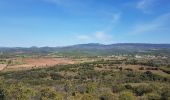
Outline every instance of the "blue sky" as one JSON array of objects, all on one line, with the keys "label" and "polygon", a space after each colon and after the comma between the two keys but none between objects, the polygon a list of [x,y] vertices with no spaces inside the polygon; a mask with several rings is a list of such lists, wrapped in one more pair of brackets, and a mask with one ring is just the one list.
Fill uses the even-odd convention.
[{"label": "blue sky", "polygon": [[170,43],[170,0],[0,0],[0,46],[13,47],[21,47],[40,46],[38,47],[47,46],[63,46],[76,44],[89,43],[101,43],[105,44],[120,43]]}]

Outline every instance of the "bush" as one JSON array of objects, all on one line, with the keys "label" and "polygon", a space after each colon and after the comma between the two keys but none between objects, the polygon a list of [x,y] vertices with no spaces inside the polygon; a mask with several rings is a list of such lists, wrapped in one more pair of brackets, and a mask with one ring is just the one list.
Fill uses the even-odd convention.
[{"label": "bush", "polygon": [[118,99],[117,96],[114,95],[110,93],[105,93],[107,94],[104,94],[100,96],[100,100],[117,100]]},{"label": "bush", "polygon": [[77,87],[76,85],[76,90],[82,94],[86,92],[86,87],[83,85],[78,85]]},{"label": "bush", "polygon": [[86,93],[94,93],[97,87],[95,83],[88,83],[86,87]]},{"label": "bush", "polygon": [[128,89],[132,89],[134,88],[130,85],[128,84],[124,86],[126,87],[124,88]]},{"label": "bush", "polygon": [[144,67],[140,67],[139,70],[144,70],[145,68]]},{"label": "bush", "polygon": [[27,100],[33,96],[34,95],[33,91],[29,88],[28,88],[22,84],[20,83],[14,85],[13,84],[6,88],[4,92],[5,92],[5,99],[9,100],[8,99],[10,100],[12,98],[15,100],[15,99],[18,100]]},{"label": "bush", "polygon": [[163,100],[170,100],[170,87],[167,87],[162,89],[161,98]]},{"label": "bush", "polygon": [[95,100],[95,99],[92,95],[88,94],[84,94],[81,98],[81,100]]},{"label": "bush", "polygon": [[60,80],[64,78],[63,76],[57,73],[53,73],[51,74],[50,75],[52,80]]},{"label": "bush", "polygon": [[5,100],[5,96],[4,91],[3,89],[0,89],[0,100]]},{"label": "bush", "polygon": [[143,96],[141,95],[146,94],[152,92],[154,90],[149,86],[144,85],[140,85],[134,88],[134,92],[135,92],[137,96]]},{"label": "bush", "polygon": [[126,89],[123,85],[116,85],[112,86],[112,91],[113,93],[117,93],[122,91]]},{"label": "bush", "polygon": [[134,97],[133,93],[129,92],[122,92],[119,96],[119,100],[136,100],[135,95]]},{"label": "bush", "polygon": [[145,72],[140,75],[140,79],[142,80],[146,80],[153,81],[159,80],[163,81],[164,79],[164,77],[162,77],[159,75],[154,74],[150,71],[147,71]]},{"label": "bush", "polygon": [[63,100],[63,99],[62,95],[58,93],[50,88],[47,87],[47,88],[42,89],[40,92],[40,100]]},{"label": "bush", "polygon": [[148,100],[160,100],[161,96],[155,93],[151,93],[147,94],[147,96]]}]

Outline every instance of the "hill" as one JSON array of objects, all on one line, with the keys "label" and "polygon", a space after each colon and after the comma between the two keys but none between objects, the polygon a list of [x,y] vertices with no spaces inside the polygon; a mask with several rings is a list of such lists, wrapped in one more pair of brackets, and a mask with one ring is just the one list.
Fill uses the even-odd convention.
[{"label": "hill", "polygon": [[81,44],[69,46],[61,47],[35,47],[25,48],[15,47],[11,48],[5,47],[7,48],[1,47],[0,50],[1,54],[9,54],[7,55],[16,54],[36,54],[45,55],[50,53],[54,53],[58,55],[63,55],[68,56],[72,55],[77,56],[91,56],[108,55],[125,54],[148,54],[165,55],[170,55],[170,44],[156,44],[132,43],[122,43],[106,45],[97,43],[90,43],[88,44]]}]

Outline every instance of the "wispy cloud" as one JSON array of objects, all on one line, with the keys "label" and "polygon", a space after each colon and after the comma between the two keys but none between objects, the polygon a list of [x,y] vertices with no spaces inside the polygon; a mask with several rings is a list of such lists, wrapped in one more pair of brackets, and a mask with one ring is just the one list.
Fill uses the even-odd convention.
[{"label": "wispy cloud", "polygon": [[76,36],[77,39],[83,42],[96,42],[103,43],[107,43],[111,41],[112,41],[112,36],[104,32],[100,31],[96,32],[92,34],[88,35],[83,34],[79,35]]},{"label": "wispy cloud", "polygon": [[79,35],[77,36],[76,37],[76,38],[83,41],[87,41],[92,40],[90,39],[92,38],[87,35]]},{"label": "wispy cloud", "polygon": [[139,2],[137,2],[136,8],[140,9],[141,10],[145,13],[151,13],[152,9],[156,4],[157,0],[139,0]]},{"label": "wispy cloud", "polygon": [[100,41],[107,41],[111,39],[111,36],[110,35],[105,33],[106,32],[99,31],[94,34],[94,38],[95,38]]},{"label": "wispy cloud", "polygon": [[170,13],[165,13],[167,14],[164,14],[156,18],[149,22],[139,24],[139,23],[134,26],[132,30],[132,31],[129,32],[129,34],[135,34],[133,35],[138,34],[144,34],[152,32],[153,34],[153,32],[157,33],[159,31],[165,32],[166,31],[170,32],[169,25],[168,25],[170,22],[169,17],[170,19]]},{"label": "wispy cloud", "polygon": [[87,34],[81,34],[76,36],[77,39],[82,41],[83,42],[92,42],[105,43],[109,43],[113,42],[113,36],[107,33],[110,33],[113,29],[114,26],[118,24],[116,23],[119,22],[121,18],[122,13],[120,12],[116,12],[112,13],[110,12],[106,14],[110,17],[109,18],[110,22],[108,22],[108,26],[107,24],[103,29],[102,27],[102,31],[97,31],[91,34],[85,35]]},{"label": "wispy cloud", "polygon": [[120,12],[118,13],[113,13],[112,16],[112,23],[115,23],[119,21],[121,17],[121,13]]},{"label": "wispy cloud", "polygon": [[42,0],[42,1],[46,2],[57,5],[67,6],[71,4],[72,3],[70,2],[74,0]]}]

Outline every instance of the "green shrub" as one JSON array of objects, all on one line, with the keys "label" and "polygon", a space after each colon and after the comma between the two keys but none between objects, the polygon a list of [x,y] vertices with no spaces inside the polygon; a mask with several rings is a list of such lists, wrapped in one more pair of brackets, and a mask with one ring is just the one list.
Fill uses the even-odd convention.
[{"label": "green shrub", "polygon": [[52,73],[51,75],[50,73],[51,79],[56,80],[60,80],[64,78],[63,76],[57,73]]},{"label": "green shrub", "polygon": [[130,85],[128,84],[124,86],[126,87],[124,88],[128,89],[132,89],[134,88]]},{"label": "green shrub", "polygon": [[63,100],[63,98],[61,94],[59,93],[58,93],[52,89],[47,87],[47,88],[42,89],[40,92],[40,100]]},{"label": "green shrub", "polygon": [[160,100],[161,96],[156,93],[151,93],[147,94],[147,96],[148,100]]},{"label": "green shrub", "polygon": [[3,89],[0,89],[0,100],[5,100],[5,96],[4,91]]},{"label": "green shrub", "polygon": [[119,100],[136,100],[136,97],[132,94],[134,93],[128,92],[122,92],[119,96]]},{"label": "green shrub", "polygon": [[7,89],[4,90],[5,94],[5,99],[9,100],[8,99],[10,100],[12,98],[15,100],[15,99],[18,100],[27,100],[33,96],[34,96],[34,92],[29,88],[28,88],[22,84],[20,83],[16,84],[13,84],[5,88]]},{"label": "green shrub", "polygon": [[112,87],[112,91],[113,93],[117,93],[122,91],[126,89],[123,85],[113,85]]},{"label": "green shrub", "polygon": [[86,93],[94,93],[97,87],[98,86],[94,83],[88,83],[86,87]]},{"label": "green shrub", "polygon": [[152,92],[153,90],[150,86],[144,85],[140,85],[134,88],[134,92],[135,92],[137,96],[143,96],[141,95],[146,94]]},{"label": "green shrub", "polygon": [[88,94],[84,94],[81,98],[81,100],[95,100],[95,97],[94,99],[93,95]]},{"label": "green shrub", "polygon": [[163,89],[162,87],[161,99],[164,100],[170,100],[170,87],[164,87]]},{"label": "green shrub", "polygon": [[100,100],[117,100],[118,99],[117,96],[114,95],[110,93],[106,93],[100,96]]}]

